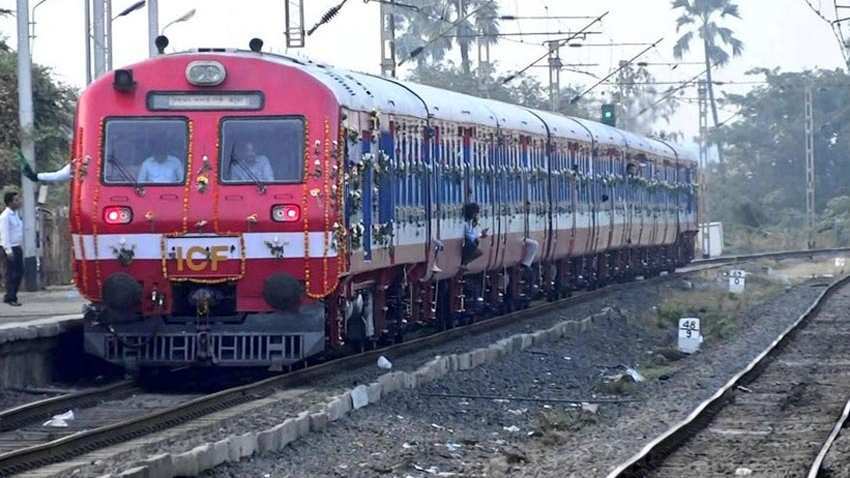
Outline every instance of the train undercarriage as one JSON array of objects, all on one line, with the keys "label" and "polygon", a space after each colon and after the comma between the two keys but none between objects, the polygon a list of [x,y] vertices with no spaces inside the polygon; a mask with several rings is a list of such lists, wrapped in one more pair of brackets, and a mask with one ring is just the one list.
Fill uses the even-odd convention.
[{"label": "train undercarriage", "polygon": [[526,308],[534,300],[557,300],[583,289],[591,290],[609,284],[634,280],[637,276],[651,277],[687,264],[694,258],[693,237],[683,236],[676,244],[636,249],[630,248],[571,258],[472,274],[461,274],[439,281],[424,281],[424,266],[390,268],[360,276],[343,283],[336,293],[324,300],[303,303],[297,312],[277,312],[250,314],[165,315],[142,318],[113,311],[102,305],[91,307],[85,316],[85,344],[87,352],[130,370],[184,367],[261,367],[279,371],[316,357],[346,353],[402,340],[405,334],[423,328],[440,330]]}]

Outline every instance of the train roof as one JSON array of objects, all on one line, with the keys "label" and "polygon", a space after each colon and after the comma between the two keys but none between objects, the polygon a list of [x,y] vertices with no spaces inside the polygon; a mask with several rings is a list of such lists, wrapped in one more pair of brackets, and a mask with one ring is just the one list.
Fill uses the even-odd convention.
[{"label": "train roof", "polygon": [[[270,53],[258,53],[240,50],[227,50],[211,52],[218,55],[254,58],[285,65],[304,71],[328,88],[343,107],[360,111],[377,111],[403,116],[436,119],[471,124],[487,125],[537,135],[549,134],[574,141],[588,141],[593,140],[599,144],[622,147],[673,159],[694,161],[693,154],[684,148],[592,121],[483,98],[412,82],[341,69],[318,63]],[[189,51],[171,55],[186,55],[203,53],[199,51]]]}]

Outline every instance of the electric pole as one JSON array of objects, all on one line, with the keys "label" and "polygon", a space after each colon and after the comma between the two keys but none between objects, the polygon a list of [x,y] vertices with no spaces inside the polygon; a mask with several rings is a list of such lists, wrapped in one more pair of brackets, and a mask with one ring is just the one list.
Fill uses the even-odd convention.
[{"label": "electric pole", "polygon": [[106,24],[105,32],[107,41],[106,54],[106,59],[107,71],[111,71],[113,68],[113,46],[112,23],[112,0],[104,0],[105,4],[105,26]]},{"label": "electric pole", "polygon": [[551,107],[552,112],[558,112],[560,108],[560,72],[563,65],[559,55],[560,45],[561,41],[556,40],[546,42],[549,50],[548,60],[549,66],[549,88]]},{"label": "electric pole", "polygon": [[810,250],[815,247],[814,227],[815,217],[815,176],[814,153],[814,132],[813,109],[813,91],[811,85],[807,85],[805,89],[805,143],[806,177],[806,221],[808,237],[807,246]]},{"label": "electric pole", "polygon": [[396,77],[396,59],[395,36],[395,21],[393,11],[393,5],[396,0],[387,0],[380,3],[381,25],[381,70],[383,76]]},{"label": "electric pole", "polygon": [[98,78],[107,71],[106,43],[105,0],[93,0],[93,9],[94,55],[94,79]]},{"label": "electric pole", "polygon": [[[28,0],[17,0],[17,70],[21,153],[28,164],[35,170],[34,119],[32,88],[32,71],[29,36],[29,9]],[[21,179],[22,186],[21,191],[23,202],[23,244],[24,266],[24,290],[33,291],[39,290],[39,283],[37,271],[36,240],[35,188],[33,183],[22,174]]]},{"label": "electric pole", "polygon": [[708,94],[706,81],[700,80],[698,84],[699,126],[699,166],[701,174],[699,180],[699,196],[698,203],[700,212],[699,216],[702,239],[702,251],[703,257],[710,257],[710,225],[708,217],[707,199],[708,189],[707,180],[708,174],[709,141],[708,138]]},{"label": "electric pole", "polygon": [[624,60],[620,60],[619,65],[620,69],[618,75],[618,97],[617,101],[618,109],[618,115],[620,119],[622,129],[629,130],[629,123],[627,119],[625,97],[626,67],[628,63]]},{"label": "electric pole", "polygon": [[147,0],[148,18],[149,55],[149,57],[154,57],[158,55],[158,50],[155,43],[156,38],[159,36],[159,25],[158,4],[158,0]]},{"label": "electric pole", "polygon": [[490,48],[489,39],[485,37],[483,27],[479,27],[479,32],[482,36],[478,38],[477,44],[478,50],[478,85],[480,93],[483,97],[489,97],[489,92],[487,88],[487,80],[491,71]]},{"label": "electric pole", "polygon": [[287,48],[301,48],[305,47],[305,42],[306,36],[304,22],[304,0],[284,0],[285,14],[285,36]]},{"label": "electric pole", "polygon": [[86,85],[89,85],[92,81],[92,65],[91,42],[91,0],[83,0],[84,4],[85,42],[86,80]]}]

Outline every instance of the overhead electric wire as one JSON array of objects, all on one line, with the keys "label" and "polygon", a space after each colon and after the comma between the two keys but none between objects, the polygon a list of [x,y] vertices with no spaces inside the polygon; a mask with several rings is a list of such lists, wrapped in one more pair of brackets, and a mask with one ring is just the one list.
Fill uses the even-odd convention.
[{"label": "overhead electric wire", "polygon": [[[810,0],[803,0],[808,7],[820,18],[829,25],[836,39],[839,44],[841,53],[845,63],[845,65],[850,65],[850,58],[848,58],[847,46],[844,41],[843,34],[840,30],[840,25],[836,25],[836,23],[829,19],[817,8],[812,4]],[[836,2],[836,17],[838,6]]]},{"label": "overhead electric wire", "polygon": [[645,108],[638,112],[636,116],[639,116],[650,110],[655,109],[657,106],[671,98],[675,93],[682,90],[687,87],[692,83],[696,81],[708,72],[705,70],[687,81],[681,83],[680,87],[669,89],[665,95],[651,105]]},{"label": "overhead electric wire", "polygon": [[664,38],[662,37],[640,52],[627,61],[620,64],[620,66],[610,72],[596,83],[582,92],[573,97],[570,101],[571,104],[575,104],[582,97],[613,76],[631,64],[640,57],[663,41]]},{"label": "overhead electric wire", "polygon": [[[597,17],[592,21],[586,25],[575,34],[570,37],[563,40],[554,40],[559,44],[556,46],[560,47],[572,40],[592,26],[599,22],[611,12],[607,10],[605,13]],[[508,83],[527,71],[550,54],[550,51],[547,52],[522,69],[514,73],[503,79],[501,83],[504,84]]]},{"label": "overhead electric wire", "polygon": [[[531,36],[554,35],[571,35],[577,32],[561,31],[550,31],[546,32],[526,32],[488,33],[466,34],[445,35],[445,37],[460,38],[498,37],[515,36]],[[603,33],[599,31],[590,31],[586,32],[582,32],[578,35],[597,35]]]}]

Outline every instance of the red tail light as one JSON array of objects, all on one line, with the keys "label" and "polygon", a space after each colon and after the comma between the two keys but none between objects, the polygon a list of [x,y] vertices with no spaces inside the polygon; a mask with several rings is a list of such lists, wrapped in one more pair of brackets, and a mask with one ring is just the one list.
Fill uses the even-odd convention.
[{"label": "red tail light", "polygon": [[114,225],[123,224],[128,224],[132,221],[133,215],[132,211],[129,207],[113,206],[104,207],[103,217],[106,224]]},{"label": "red tail light", "polygon": [[290,204],[285,204],[281,205],[275,205],[272,209],[272,219],[276,222],[297,222],[301,220],[301,210],[298,205]]}]

